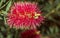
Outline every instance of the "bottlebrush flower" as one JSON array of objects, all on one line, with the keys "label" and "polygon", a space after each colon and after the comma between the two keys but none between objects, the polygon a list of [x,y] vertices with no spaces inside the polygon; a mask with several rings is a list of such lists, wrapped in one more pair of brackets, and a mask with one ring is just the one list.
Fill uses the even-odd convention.
[{"label": "bottlebrush flower", "polygon": [[24,29],[32,28],[36,28],[36,26],[40,26],[40,25],[43,21],[44,17],[43,19],[43,16],[41,16],[41,12],[38,7],[37,4],[37,3],[32,2],[34,3],[28,2],[18,2],[14,3],[11,7],[9,12],[7,16],[8,19],[7,20],[8,25],[11,27]]},{"label": "bottlebrush flower", "polygon": [[29,29],[31,30],[27,30],[21,33],[21,38],[40,38],[40,36],[39,31],[32,29],[33,30]]}]

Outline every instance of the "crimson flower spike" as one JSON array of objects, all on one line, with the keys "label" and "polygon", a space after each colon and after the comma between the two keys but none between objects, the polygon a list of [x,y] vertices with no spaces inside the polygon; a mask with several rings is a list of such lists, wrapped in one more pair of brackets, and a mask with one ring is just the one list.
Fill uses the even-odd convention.
[{"label": "crimson flower spike", "polygon": [[23,29],[30,29],[28,28],[32,29],[36,29],[36,26],[41,26],[39,25],[43,22],[44,18],[41,14],[42,14],[41,9],[40,11],[37,5],[37,3],[31,2],[15,2],[11,7],[7,16],[7,23],[12,29],[12,27],[15,28],[20,29],[18,28]]}]

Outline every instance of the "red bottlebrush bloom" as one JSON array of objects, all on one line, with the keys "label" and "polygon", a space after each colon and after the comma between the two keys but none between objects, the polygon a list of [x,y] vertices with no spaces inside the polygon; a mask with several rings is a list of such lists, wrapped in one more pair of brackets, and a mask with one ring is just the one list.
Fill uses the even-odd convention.
[{"label": "red bottlebrush bloom", "polygon": [[28,28],[37,28],[35,27],[40,25],[39,24],[43,22],[43,16],[41,16],[41,12],[38,8],[37,4],[33,2],[34,3],[28,2],[16,2],[18,3],[14,3],[11,7],[10,11],[9,11],[8,15],[7,19],[8,17],[7,22],[10,27],[21,28],[21,29]]},{"label": "red bottlebrush bloom", "polygon": [[21,38],[40,38],[40,36],[39,31],[32,29],[33,30],[29,29],[31,30],[27,30],[21,33]]}]

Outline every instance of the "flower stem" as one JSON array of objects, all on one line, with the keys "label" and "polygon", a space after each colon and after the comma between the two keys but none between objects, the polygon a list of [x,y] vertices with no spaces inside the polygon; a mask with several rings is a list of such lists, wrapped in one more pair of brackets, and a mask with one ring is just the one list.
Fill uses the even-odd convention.
[{"label": "flower stem", "polygon": [[16,38],[18,37],[18,30],[16,30],[15,37]]},{"label": "flower stem", "polygon": [[52,9],[51,12],[50,12],[44,16],[46,18],[50,16],[51,14],[55,13],[56,10],[54,9]]}]

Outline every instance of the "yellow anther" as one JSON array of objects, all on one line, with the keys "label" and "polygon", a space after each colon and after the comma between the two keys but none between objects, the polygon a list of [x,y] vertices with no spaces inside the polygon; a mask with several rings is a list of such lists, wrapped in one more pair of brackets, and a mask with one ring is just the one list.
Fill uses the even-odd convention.
[{"label": "yellow anther", "polygon": [[36,12],[34,18],[37,19],[39,15],[40,17],[41,15],[42,14],[38,14]]},{"label": "yellow anther", "polygon": [[35,16],[40,16],[40,14],[35,13]]},{"label": "yellow anther", "polygon": [[25,18],[25,16],[24,15],[19,13],[19,16],[23,18]]},{"label": "yellow anther", "polygon": [[27,14],[27,15],[30,19],[32,16],[31,14]]},{"label": "yellow anther", "polygon": [[37,31],[36,34],[40,34],[40,31]]}]

